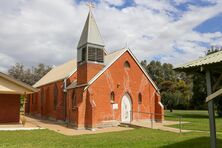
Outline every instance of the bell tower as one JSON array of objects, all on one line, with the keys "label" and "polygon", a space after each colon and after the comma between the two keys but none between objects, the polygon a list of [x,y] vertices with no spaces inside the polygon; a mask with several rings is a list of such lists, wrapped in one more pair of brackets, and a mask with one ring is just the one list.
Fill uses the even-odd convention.
[{"label": "bell tower", "polygon": [[95,76],[104,66],[104,48],[105,46],[102,38],[97,25],[94,17],[92,13],[93,4],[89,3],[91,4],[88,4],[89,8],[89,13],[82,32],[77,48],[77,84],[87,84],[87,82]]}]

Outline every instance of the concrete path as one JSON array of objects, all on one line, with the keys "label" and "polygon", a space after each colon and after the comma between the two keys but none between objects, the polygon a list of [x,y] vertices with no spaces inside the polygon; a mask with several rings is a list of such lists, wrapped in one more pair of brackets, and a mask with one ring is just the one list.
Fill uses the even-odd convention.
[{"label": "concrete path", "polygon": [[[181,130],[180,132],[179,125],[178,126],[178,128],[168,127],[168,126],[172,125],[176,125],[179,124],[178,121],[166,121],[166,119],[163,123],[155,122],[154,121],[152,125],[152,122],[148,121],[135,121],[131,122],[132,125],[142,127],[148,128],[157,129],[165,131],[173,132],[178,133],[190,132],[193,130]],[[190,122],[181,122],[181,124],[185,124]]]},{"label": "concrete path", "polygon": [[77,130],[66,126],[66,124],[60,124],[57,122],[55,122],[47,120],[40,119],[28,117],[26,116],[27,123],[26,121],[25,127],[32,127],[45,128],[59,133],[62,134],[70,136],[76,135],[91,134],[102,133],[109,132],[124,131],[128,130],[132,130],[134,128],[119,127],[115,127],[101,128],[93,130]]},{"label": "concrete path", "polygon": [[23,127],[23,125],[19,123],[17,124],[0,124],[0,131],[9,131],[24,130],[32,130],[41,129],[38,127]]},{"label": "concrete path", "polygon": [[[173,132],[178,133],[183,132],[181,133],[187,132],[191,132],[192,130],[180,130],[178,125],[178,128],[168,127],[169,126],[178,124],[178,121],[165,121],[162,123],[154,122],[152,126],[152,123],[149,121],[134,121],[127,125],[130,125],[130,127],[111,127],[105,128],[100,128],[93,130],[77,130],[73,128],[69,127],[64,123],[60,123],[48,120],[46,120],[30,117],[26,116],[26,123],[24,127],[22,124],[4,124],[6,125],[0,124],[0,131],[19,130],[27,130],[44,129],[48,129],[57,132],[61,134],[72,136],[75,135],[92,134],[109,132],[122,131],[128,130],[132,130],[134,128],[130,128],[133,127],[141,127],[148,128],[157,129],[165,131]],[[189,123],[187,122],[182,122],[182,124]]]}]

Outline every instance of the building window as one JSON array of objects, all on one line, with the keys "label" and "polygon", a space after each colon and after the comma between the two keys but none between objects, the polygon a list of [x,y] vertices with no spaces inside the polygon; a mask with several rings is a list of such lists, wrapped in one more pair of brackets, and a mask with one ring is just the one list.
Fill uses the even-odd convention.
[{"label": "building window", "polygon": [[77,101],[74,89],[72,92],[72,108],[75,108],[77,105]]},{"label": "building window", "polygon": [[127,61],[125,61],[124,66],[126,68],[130,68],[130,63]]},{"label": "building window", "polygon": [[138,103],[141,104],[142,102],[142,95],[143,94],[139,93],[138,98]]},{"label": "building window", "polygon": [[31,101],[33,106],[34,103],[34,99],[32,94],[32,96]]},{"label": "building window", "polygon": [[32,94],[30,95],[31,99],[32,105],[34,104],[34,94]]},{"label": "building window", "polygon": [[54,109],[55,111],[57,106],[58,100],[58,88],[56,84],[54,86]]},{"label": "building window", "polygon": [[103,49],[96,48],[90,47],[88,47],[88,59],[89,61],[104,62],[104,53]]},{"label": "building window", "polygon": [[42,107],[44,103],[45,105],[45,95],[43,87],[41,90],[41,103]]},{"label": "building window", "polygon": [[115,94],[113,90],[110,95],[110,99],[111,103],[114,103],[115,101]]}]

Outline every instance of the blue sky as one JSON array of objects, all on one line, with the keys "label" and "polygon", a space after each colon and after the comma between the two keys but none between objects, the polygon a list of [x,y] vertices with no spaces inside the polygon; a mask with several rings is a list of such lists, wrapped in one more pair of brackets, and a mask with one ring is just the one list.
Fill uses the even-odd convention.
[{"label": "blue sky", "polygon": [[[94,0],[95,8],[93,12],[101,33],[106,45],[106,51],[111,52],[126,47],[130,48],[137,58],[140,60],[146,59],[147,61],[156,60],[163,62],[171,63],[175,65],[181,64],[197,58],[204,55],[206,50],[212,45],[218,46],[222,46],[222,0],[98,0]],[[22,63],[27,66],[33,66],[39,63],[44,63],[48,65],[58,65],[76,57],[76,47],[84,24],[87,16],[88,10],[86,4],[88,0],[55,0],[51,1],[41,0],[31,0],[27,1],[21,0],[0,0],[0,61],[0,71],[7,71],[8,68],[17,62]]]},{"label": "blue sky", "polygon": [[222,13],[221,13],[217,15],[211,18],[210,18],[202,23],[193,29],[196,31],[203,33],[211,33],[218,32],[222,32]]}]

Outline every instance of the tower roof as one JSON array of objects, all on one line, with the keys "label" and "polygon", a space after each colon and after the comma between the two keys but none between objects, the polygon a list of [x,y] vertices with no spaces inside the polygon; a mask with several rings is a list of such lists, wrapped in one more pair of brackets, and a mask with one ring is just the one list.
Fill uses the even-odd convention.
[{"label": "tower roof", "polygon": [[97,25],[94,17],[91,10],[90,10],[86,21],[80,38],[77,48],[79,48],[84,45],[88,43],[89,43],[101,46],[105,46],[104,42],[102,38]]}]

